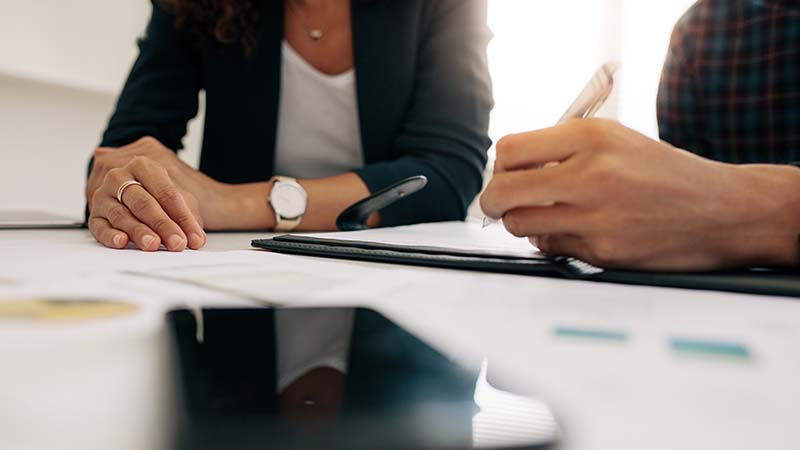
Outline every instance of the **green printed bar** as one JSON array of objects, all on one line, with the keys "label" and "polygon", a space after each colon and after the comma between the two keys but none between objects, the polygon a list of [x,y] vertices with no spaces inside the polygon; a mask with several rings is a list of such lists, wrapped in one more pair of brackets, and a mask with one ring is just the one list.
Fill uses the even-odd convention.
[{"label": "green printed bar", "polygon": [[677,352],[686,353],[702,354],[720,356],[726,356],[742,358],[748,358],[750,355],[749,351],[744,345],[733,342],[699,340],[674,338],[670,341],[672,349]]},{"label": "green printed bar", "polygon": [[555,336],[562,337],[600,340],[611,341],[624,341],[628,338],[627,333],[613,330],[592,329],[568,327],[557,327],[554,332]]}]

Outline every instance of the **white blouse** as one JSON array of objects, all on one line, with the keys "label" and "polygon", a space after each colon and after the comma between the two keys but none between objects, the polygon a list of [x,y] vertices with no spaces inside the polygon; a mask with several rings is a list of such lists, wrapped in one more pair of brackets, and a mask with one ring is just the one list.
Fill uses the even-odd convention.
[{"label": "white blouse", "polygon": [[[321,178],[349,172],[362,166],[363,160],[354,70],[332,76],[320,72],[303,59],[288,43],[283,42],[283,51],[280,108],[275,160],[275,174],[297,178]],[[353,319],[353,310],[277,310],[276,315],[276,333],[278,357],[278,391],[280,392],[302,375],[316,368],[331,367],[345,374]]]}]

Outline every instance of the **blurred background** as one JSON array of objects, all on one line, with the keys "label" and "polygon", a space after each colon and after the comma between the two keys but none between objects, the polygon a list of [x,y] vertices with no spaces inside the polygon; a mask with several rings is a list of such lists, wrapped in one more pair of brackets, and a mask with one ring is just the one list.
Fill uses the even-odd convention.
[{"label": "blurred background", "polygon": [[[33,208],[82,217],[86,165],[92,150],[97,144],[136,53],[136,39],[142,34],[152,8],[148,0],[0,0],[0,154],[0,208]],[[490,63],[495,86],[496,107],[492,117],[491,134],[495,141],[505,134],[550,126],[557,120],[600,63],[611,59],[623,62],[617,91],[602,113],[651,136],[656,137],[655,95],[672,25],[695,0],[491,0],[488,20],[496,36],[490,47]],[[182,157],[193,165],[198,160],[202,115],[191,124]]]}]

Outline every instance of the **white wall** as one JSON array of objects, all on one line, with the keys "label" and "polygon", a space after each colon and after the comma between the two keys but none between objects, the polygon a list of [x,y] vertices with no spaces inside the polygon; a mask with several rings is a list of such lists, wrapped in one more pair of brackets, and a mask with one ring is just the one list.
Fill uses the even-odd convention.
[{"label": "white wall", "polygon": [[623,123],[653,137],[657,136],[655,109],[656,92],[671,30],[676,20],[696,0],[563,0],[555,1],[533,0],[496,0],[490,2],[490,24],[496,36],[489,50],[497,105],[492,119],[491,134],[495,140],[507,133],[552,126],[598,67],[605,61],[616,60],[623,63],[615,93],[601,115],[620,119]]},{"label": "white wall", "polygon": [[[0,134],[0,208],[24,208],[45,209],[79,217],[83,215],[85,170],[88,159],[98,142],[115,102],[117,94],[137,53],[136,40],[144,30],[151,9],[149,0],[0,0]],[[199,132],[196,122],[186,146],[192,149],[185,157],[192,161],[196,161]]]},{"label": "white wall", "polygon": [[118,90],[136,53],[135,38],[142,34],[150,11],[149,0],[0,0],[0,72],[113,94]]}]

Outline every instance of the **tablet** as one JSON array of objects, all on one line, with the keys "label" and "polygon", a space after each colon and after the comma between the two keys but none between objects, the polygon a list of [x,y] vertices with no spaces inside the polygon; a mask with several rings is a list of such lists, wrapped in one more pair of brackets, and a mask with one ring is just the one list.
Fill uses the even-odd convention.
[{"label": "tablet", "polygon": [[492,363],[478,356],[454,358],[430,346],[422,339],[373,310],[357,308],[296,308],[288,309],[229,309],[177,310],[168,314],[174,351],[175,393],[179,393],[174,448],[198,450],[209,449],[235,449],[372,450],[376,449],[435,450],[550,448],[558,442],[559,428],[547,405],[539,400],[496,389],[487,382]]},{"label": "tablet", "polygon": [[47,212],[35,210],[0,210],[0,229],[48,229],[79,228],[83,227],[83,220],[81,220]]}]

